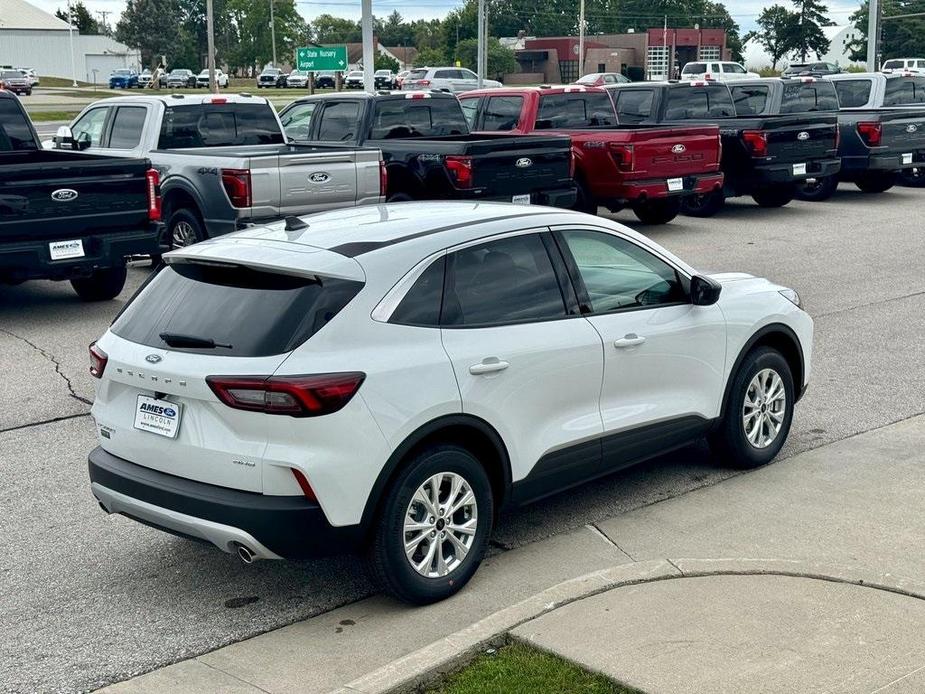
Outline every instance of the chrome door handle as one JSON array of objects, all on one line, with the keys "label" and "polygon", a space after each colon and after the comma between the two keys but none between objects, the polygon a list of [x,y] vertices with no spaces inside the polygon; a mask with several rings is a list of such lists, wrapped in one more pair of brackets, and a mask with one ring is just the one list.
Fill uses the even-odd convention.
[{"label": "chrome door handle", "polygon": [[613,344],[615,348],[623,348],[635,346],[642,344],[646,341],[646,338],[633,333],[629,333],[622,338],[615,340]]},{"label": "chrome door handle", "polygon": [[495,357],[485,358],[481,363],[472,365],[468,368],[471,375],[483,375],[502,371],[508,368],[511,365],[506,361],[502,361]]}]

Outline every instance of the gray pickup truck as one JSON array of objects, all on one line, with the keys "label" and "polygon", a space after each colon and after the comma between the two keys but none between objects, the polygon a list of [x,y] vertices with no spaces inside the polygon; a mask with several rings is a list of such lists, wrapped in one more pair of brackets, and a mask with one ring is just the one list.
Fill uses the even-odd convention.
[{"label": "gray pickup truck", "polygon": [[255,223],[296,215],[383,201],[385,178],[380,152],[374,148],[289,143],[273,107],[266,99],[244,95],[206,95],[123,96],[98,101],[86,107],[65,132],[62,128],[48,147],[131,158],[148,158],[159,172],[167,243],[172,247],[184,246]]}]

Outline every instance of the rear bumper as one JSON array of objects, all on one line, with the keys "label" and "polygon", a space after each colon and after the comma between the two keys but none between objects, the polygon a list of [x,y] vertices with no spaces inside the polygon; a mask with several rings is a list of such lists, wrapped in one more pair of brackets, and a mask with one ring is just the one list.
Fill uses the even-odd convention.
[{"label": "rear bumper", "polygon": [[136,465],[96,447],[88,456],[91,491],[108,513],[118,513],[171,533],[208,542],[228,553],[236,552],[237,544],[243,544],[259,558],[278,559],[283,558],[300,559],[352,552],[360,547],[362,536],[359,526],[332,527],[320,507],[301,496],[273,496],[225,488],[185,479]]},{"label": "rear bumper", "polygon": [[[577,187],[573,185],[560,188],[535,191],[530,193],[530,204],[570,209],[574,207],[577,201]],[[514,195],[509,196],[469,197],[462,196],[463,199],[484,200],[499,202],[512,202]]]},{"label": "rear bumper", "polygon": [[843,156],[842,172],[850,176],[851,173],[862,173],[869,170],[880,171],[895,171],[922,166],[925,161],[925,150],[920,149],[907,152],[912,154],[912,161],[904,163],[903,158],[903,151],[855,156]]},{"label": "rear bumper", "polygon": [[162,223],[151,223],[146,230],[131,232],[116,232],[78,236],[83,241],[85,257],[62,260],[51,260],[49,242],[70,239],[65,231],[52,239],[5,243],[0,246],[0,281],[16,282],[34,279],[66,280],[88,276],[97,270],[123,266],[127,256],[159,254],[163,227]]},{"label": "rear bumper", "polygon": [[646,179],[626,181],[615,189],[610,189],[606,198],[602,201],[605,205],[610,201],[624,204],[643,199],[656,199],[708,193],[722,188],[725,175],[721,172],[714,173],[693,174],[681,177],[683,186],[681,190],[669,191],[667,178]]},{"label": "rear bumper", "polygon": [[785,184],[793,183],[811,178],[825,177],[837,174],[841,168],[841,159],[837,158],[832,159],[812,160],[800,163],[806,163],[806,174],[794,174],[794,162],[775,164],[756,167],[753,177],[754,186]]}]

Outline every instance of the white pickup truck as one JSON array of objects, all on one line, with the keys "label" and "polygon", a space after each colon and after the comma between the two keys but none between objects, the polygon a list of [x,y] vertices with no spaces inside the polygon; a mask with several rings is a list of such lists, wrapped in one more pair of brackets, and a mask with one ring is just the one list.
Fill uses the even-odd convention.
[{"label": "white pickup truck", "polygon": [[130,96],[100,100],[86,107],[66,130],[62,128],[48,147],[132,158],[148,158],[159,173],[166,233],[165,245],[181,247],[255,223],[338,208],[382,202],[385,189],[385,169],[380,152],[374,148],[350,147],[289,143],[274,109],[266,99],[245,95],[178,95]]}]

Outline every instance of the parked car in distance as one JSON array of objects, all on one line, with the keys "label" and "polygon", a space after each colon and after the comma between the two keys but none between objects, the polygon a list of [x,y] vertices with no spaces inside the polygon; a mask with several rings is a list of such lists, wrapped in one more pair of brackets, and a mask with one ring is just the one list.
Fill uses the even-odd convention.
[{"label": "parked car in distance", "polygon": [[32,91],[32,87],[27,77],[23,75],[20,71],[10,69],[0,71],[0,89],[6,90],[14,93],[18,95],[31,95]]},{"label": "parked car in distance", "polygon": [[336,73],[332,71],[323,71],[315,73],[315,88],[318,89],[329,88],[333,89],[336,85]]},{"label": "parked car in distance", "polygon": [[[227,88],[229,84],[229,76],[220,69],[216,68],[215,71],[215,75],[216,85],[220,88]],[[200,88],[207,88],[209,85],[209,70],[206,68],[201,71],[197,76],[196,81],[196,86]]]},{"label": "parked car in distance", "polygon": [[574,82],[576,84],[586,86],[602,86],[610,84],[629,83],[631,80],[622,74],[610,72],[611,73],[591,73],[583,76]]},{"label": "parked car in distance", "polygon": [[[431,68],[414,68],[405,78],[402,83],[401,90],[420,90],[424,89],[441,90],[458,93],[479,88],[478,77],[474,72],[465,68],[447,67]],[[501,83],[495,80],[483,79],[482,88],[501,87]]]},{"label": "parked car in distance", "polygon": [[83,151],[114,156],[148,157],[159,172],[166,226],[166,245],[177,248],[233,231],[249,223],[343,207],[381,202],[385,187],[384,167],[378,149],[328,144],[297,145],[287,143],[280,121],[268,100],[247,95],[225,94],[199,94],[120,97],[98,101],[86,107],[70,126]]},{"label": "parked car in distance", "polygon": [[348,89],[362,89],[364,86],[364,73],[360,70],[352,70],[347,73],[344,79],[343,86]]},{"label": "parked car in distance", "polygon": [[22,105],[7,89],[0,92],[0,283],[16,284],[33,279],[69,280],[78,295],[88,301],[111,299],[120,293],[126,281],[125,258],[131,254],[158,254],[162,228],[160,222],[159,176],[147,159],[138,157],[85,156],[73,151],[45,151]]},{"label": "parked car in distance", "polygon": [[531,134],[563,135],[570,137],[578,192],[577,209],[594,214],[603,206],[614,212],[630,207],[643,224],[665,224],[678,215],[684,195],[710,194],[723,188],[723,175],[720,169],[720,138],[717,126],[679,126],[669,127],[618,125],[612,101],[604,88],[573,86],[545,87],[507,87],[463,93],[459,98],[471,130],[524,135]]},{"label": "parked car in distance", "polygon": [[374,85],[376,89],[385,89],[390,90],[395,88],[395,74],[390,70],[377,70],[374,74]]},{"label": "parked car in distance", "polygon": [[23,67],[13,68],[19,71],[27,78],[32,87],[40,86],[40,79],[36,72],[33,68]]},{"label": "parked car in distance", "polygon": [[126,68],[113,70],[109,78],[109,89],[122,89],[135,88],[140,86],[137,73],[134,69]]},{"label": "parked car in distance", "polygon": [[394,92],[390,93],[342,92],[302,97],[283,109],[279,114],[287,135],[292,142],[313,142],[350,147],[372,147],[380,150],[387,169],[386,197],[392,202],[431,199],[489,200],[568,207],[575,205],[577,191],[571,173],[571,147],[567,136],[515,136],[504,134],[471,134],[459,102],[455,95],[441,92]]},{"label": "parked car in distance", "polygon": [[168,89],[179,88],[196,88],[197,76],[190,69],[172,69],[166,78],[166,85]]},{"label": "parked car in distance", "polygon": [[266,67],[258,76],[256,82],[258,88],[281,88],[286,86],[286,75],[279,68],[271,67]]},{"label": "parked car in distance", "polygon": [[685,64],[682,69],[680,75],[680,80],[700,80],[731,81],[741,79],[749,79],[760,78],[759,74],[749,71],[739,63],[727,61],[699,61]]},{"label": "parked car in distance", "polygon": [[838,95],[841,110],[839,114],[840,136],[839,153],[842,159],[841,180],[854,182],[862,191],[870,193],[884,192],[893,186],[897,180],[916,186],[923,185],[923,168],[925,164],[925,75],[907,72],[899,73],[848,73],[831,77]]},{"label": "parked car in distance", "polygon": [[307,88],[309,85],[309,75],[308,71],[294,70],[286,76],[286,86],[290,88]]},{"label": "parked car in distance", "polygon": [[894,72],[906,72],[925,73],[925,58],[905,58],[901,59],[890,59],[885,61],[881,66],[881,72],[887,73]]},{"label": "parked car in distance", "polygon": [[166,266],[127,306],[89,351],[96,396],[91,410],[99,444],[88,454],[90,489],[104,511],[212,544],[246,562],[363,552],[373,578],[387,593],[413,604],[433,603],[460,591],[481,564],[499,511],[533,502],[706,437],[720,465],[751,469],[772,461],[784,445],[811,373],[813,324],[796,291],[745,273],[704,274],[645,237],[618,223],[569,211],[493,204],[436,202],[377,206],[313,215],[299,231],[276,223],[165,255]]},{"label": "parked car in distance", "polygon": [[153,77],[151,70],[146,68],[138,76],[138,84],[140,88],[146,88],[151,84]]},{"label": "parked car in distance", "polygon": [[407,76],[412,71],[408,70],[402,70],[397,73],[395,77],[395,89],[401,90],[403,82]]},{"label": "parked car in distance", "polygon": [[839,74],[843,71],[838,65],[826,62],[817,62],[813,63],[792,63],[782,71],[782,77],[808,76],[819,77]]}]

